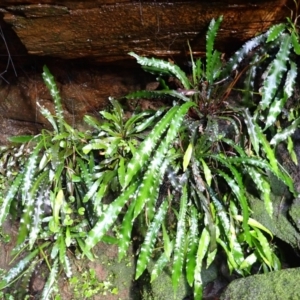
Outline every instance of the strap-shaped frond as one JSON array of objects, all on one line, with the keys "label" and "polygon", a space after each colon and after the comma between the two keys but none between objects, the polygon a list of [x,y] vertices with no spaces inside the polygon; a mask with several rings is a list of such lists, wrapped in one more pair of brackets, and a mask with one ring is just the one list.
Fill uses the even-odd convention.
[{"label": "strap-shaped frond", "polygon": [[229,60],[228,62],[223,69],[221,73],[221,78],[225,78],[227,76],[232,72],[237,69],[241,61],[245,59],[249,53],[257,47],[263,44],[266,40],[268,36],[268,32],[265,33],[260,35],[259,35],[248,41],[237,51],[234,54]]},{"label": "strap-shaped frond", "polygon": [[163,270],[166,266],[168,264],[169,260],[168,256],[163,252],[160,257],[157,261],[151,273],[151,282],[152,282],[161,274]]},{"label": "strap-shaped frond", "polygon": [[266,179],[268,179],[259,172],[256,168],[250,167],[246,167],[246,170],[261,193],[264,201],[266,210],[271,218],[273,217],[273,207],[272,202],[270,197],[271,193],[271,189],[270,185]]},{"label": "strap-shaped frond", "polygon": [[58,127],[60,132],[63,132],[63,126],[64,122],[63,111],[60,94],[58,89],[54,78],[47,67],[48,66],[44,66],[42,76],[45,83],[54,101],[55,107],[56,116],[58,120]]},{"label": "strap-shaped frond", "polygon": [[158,236],[158,233],[162,223],[164,220],[168,207],[168,201],[165,199],[161,205],[159,209],[149,227],[146,234],[143,244],[142,244],[140,253],[138,259],[137,263],[135,279],[138,279],[142,274],[146,268],[150,260],[152,252],[154,248],[155,243]]},{"label": "strap-shaped frond", "polygon": [[216,158],[232,172],[233,178],[232,178],[227,174],[224,172],[220,170],[218,170],[218,172],[225,180],[235,195],[239,202],[241,206],[244,219],[243,224],[243,229],[244,229],[247,240],[247,242],[251,245],[250,239],[248,222],[249,214],[249,209],[247,201],[247,199],[245,196],[245,188],[243,182],[241,173],[233,166],[229,164],[226,160],[220,157]]},{"label": "strap-shaped frond", "polygon": [[260,102],[260,106],[263,111],[268,108],[274,98],[275,95],[284,73],[287,71],[287,63],[289,60],[289,56],[291,45],[291,36],[287,34],[283,34],[281,38],[281,45],[279,50],[274,60],[272,60],[270,64],[270,68],[266,79],[264,80],[262,90],[262,98]]},{"label": "strap-shaped frond", "polygon": [[18,191],[24,176],[24,172],[20,172],[14,180],[8,191],[1,201],[0,212],[0,226],[1,228],[6,218],[10,209],[11,203],[12,201],[15,197]]},{"label": "strap-shaped frond", "polygon": [[245,114],[243,114],[245,118],[244,121],[247,127],[248,135],[249,133],[250,140],[255,151],[258,156],[259,154],[259,140],[257,136],[255,126],[255,122],[254,117],[251,116],[248,108],[247,108],[242,112]]},{"label": "strap-shaped frond", "polygon": [[[230,256],[233,258],[234,262],[234,268],[238,269],[238,267],[242,262],[244,259],[243,251],[241,246],[237,239],[235,232],[234,224],[232,220],[229,217],[222,204],[216,196],[212,193],[211,194],[213,203],[216,209],[217,214],[216,215],[218,219],[221,223],[224,230],[225,238],[225,242],[221,237],[217,239],[218,243],[220,243],[220,239],[221,240],[226,243],[228,252],[230,252]],[[230,180],[230,177],[225,175],[226,180]],[[252,244],[248,242],[249,238],[245,240],[247,241],[250,246]]]},{"label": "strap-shaped frond", "polygon": [[280,142],[285,141],[293,134],[298,127],[300,123],[300,117],[296,119],[290,125],[281,131],[275,134],[272,138],[270,142],[270,144],[275,146],[280,143]]},{"label": "strap-shaped frond", "polygon": [[149,135],[140,145],[139,149],[137,149],[128,165],[127,173],[125,177],[125,181],[124,186],[128,186],[134,176],[143,168],[145,163],[149,160],[150,155],[157,145],[160,138],[163,133],[170,127],[170,131],[172,129],[173,135],[175,129],[175,135],[170,136],[169,144],[173,140],[176,135],[180,125],[184,116],[187,112],[190,107],[194,105],[192,102],[188,102],[180,106],[175,106],[170,109],[161,119],[155,126]]},{"label": "strap-shaped frond", "polygon": [[135,206],[135,199],[133,199],[133,200],[129,206],[126,213],[123,218],[121,228],[119,234],[119,238],[118,249],[119,253],[118,258],[120,262],[125,255],[130,243],[132,230],[134,221],[133,214]]},{"label": "strap-shaped frond", "polygon": [[59,269],[58,258],[56,258],[53,263],[52,266],[50,273],[43,289],[42,295],[41,296],[41,300],[46,300],[50,299],[52,293],[53,293],[55,285],[57,281],[57,277]]},{"label": "strap-shaped frond", "polygon": [[37,256],[40,250],[44,248],[50,244],[50,242],[46,242],[37,249],[31,252],[25,257],[18,262],[14,267],[10,269],[6,275],[1,279],[0,284],[0,290],[4,289],[6,287],[15,279],[22,274],[31,261]]},{"label": "strap-shaped frond", "polygon": [[198,220],[197,212],[195,207],[194,206],[190,206],[191,211],[190,213],[189,220],[190,226],[188,236],[188,245],[186,261],[186,277],[188,284],[192,287],[194,281],[196,262],[196,257],[198,246],[199,239]]},{"label": "strap-shaped frond", "polygon": [[283,97],[280,99],[275,98],[270,107],[268,115],[266,120],[265,129],[273,125],[276,121],[278,116],[282,111],[283,108],[286,103],[287,100],[292,96],[293,92],[293,87],[294,87],[297,75],[297,67],[295,63],[294,62],[290,62],[290,69],[287,74],[285,83]]},{"label": "strap-shaped frond", "polygon": [[187,97],[183,95],[185,94],[179,92],[175,90],[160,90],[154,91],[142,90],[140,91],[132,92],[125,97],[128,99],[140,99],[144,98],[149,99],[164,99],[169,96],[186,102],[191,100]]},{"label": "strap-shaped frond", "polygon": [[138,55],[133,52],[128,53],[128,54],[136,58],[138,63],[147,71],[151,72],[152,73],[160,75],[165,74],[170,74],[178,78],[186,90],[187,89],[191,89],[189,80],[183,71],[176,65],[166,61],[159,59],[142,57]]},{"label": "strap-shaped frond", "polygon": [[[43,207],[44,203],[50,198],[50,194],[49,190],[45,184],[48,178],[48,172],[43,172],[37,179],[31,192],[31,196],[35,199],[34,207],[31,209],[30,207],[26,210],[25,215],[28,211],[28,217],[31,222],[26,226],[30,227],[29,238],[29,249],[32,249],[35,242],[41,229],[41,225],[42,219],[45,214]],[[26,222],[27,218],[24,215],[20,218]]]},{"label": "strap-shaped frond", "polygon": [[184,262],[185,252],[185,245],[187,237],[186,236],[185,221],[187,210],[188,195],[187,192],[187,186],[185,185],[182,190],[182,195],[180,201],[180,208],[178,218],[176,234],[174,249],[174,257],[172,271],[172,285],[175,292],[176,293],[180,277],[182,276],[182,271]]},{"label": "strap-shaped frond", "polygon": [[216,69],[220,67],[220,55],[218,55],[218,52],[214,51],[214,44],[217,33],[218,30],[223,18],[221,15],[217,20],[213,19],[211,20],[206,36],[206,78],[211,85],[216,77],[214,73],[215,73]]},{"label": "strap-shaped frond", "polygon": [[122,194],[111,203],[105,211],[100,217],[93,228],[89,231],[85,240],[86,248],[88,251],[97,244],[102,238],[108,230],[114,223],[125,204],[129,201],[129,199],[133,197],[138,185],[136,181],[128,187]]},{"label": "strap-shaped frond", "polygon": [[[164,139],[160,144],[153,157],[152,161],[150,161],[148,169],[144,176],[140,187],[137,195],[136,204],[134,214],[134,218],[136,218],[143,208],[146,203],[152,199],[156,198],[158,195],[158,190],[161,179],[162,179],[167,167],[167,165],[164,161],[165,156],[171,144],[175,138],[179,130],[179,128],[185,115],[191,104],[190,102],[183,105],[179,108],[171,122],[170,122],[168,131]],[[149,211],[149,215],[153,215],[153,211]]]},{"label": "strap-shaped frond", "polygon": [[208,250],[208,248],[210,241],[210,237],[209,233],[206,228],[204,228],[201,234],[201,236],[199,240],[196,259],[196,265],[194,273],[194,299],[202,299],[203,283],[201,275],[202,267],[203,260]]},{"label": "strap-shaped frond", "polygon": [[291,35],[292,41],[294,52],[298,55],[300,55],[300,47],[298,35],[297,36],[295,32],[292,32]]}]

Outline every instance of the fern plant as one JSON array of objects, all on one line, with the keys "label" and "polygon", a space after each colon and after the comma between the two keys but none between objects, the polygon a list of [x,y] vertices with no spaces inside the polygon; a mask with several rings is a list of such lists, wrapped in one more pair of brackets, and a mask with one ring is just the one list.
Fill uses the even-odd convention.
[{"label": "fern plant", "polygon": [[[299,53],[298,33],[295,25],[291,22],[274,26],[268,31],[250,40],[226,62],[221,59],[221,54],[214,49],[214,43],[222,18],[210,22],[206,38],[206,60],[194,59],[191,53],[191,76],[188,75],[175,64],[154,58],[149,59],[130,52],[145,70],[157,75],[161,89],[153,91],[139,91],[127,95],[126,99],[155,98],[173,99],[173,105],[154,111],[145,111],[126,117],[120,104],[111,98],[112,110],[100,112],[102,121],[86,115],[85,119],[94,132],[80,132],[65,123],[60,97],[53,77],[45,66],[43,76],[46,84],[54,100],[55,116],[41,106],[40,111],[52,125],[53,131],[45,130],[35,137],[15,137],[10,140],[23,145],[1,150],[0,177],[9,179],[1,185],[0,204],[0,227],[11,213],[21,217],[16,255],[25,249],[27,253],[1,280],[0,289],[5,289],[21,277],[28,281],[34,269],[42,258],[49,268],[49,275],[41,299],[48,299],[55,289],[58,272],[63,269],[69,278],[72,270],[67,249],[76,248],[76,252],[93,260],[92,249],[101,240],[119,245],[119,260],[124,257],[130,244],[134,226],[139,227],[142,241],[137,259],[136,280],[142,275],[151,259],[156,259],[151,275],[151,281],[156,279],[167,264],[171,267],[173,288],[176,293],[180,277],[184,274],[189,285],[194,289],[194,299],[202,299],[202,286],[201,269],[210,265],[220,251],[225,252],[229,269],[241,275],[250,274],[253,264],[260,264],[264,271],[280,269],[280,262],[271,243],[272,232],[252,218],[247,198],[252,194],[264,201],[267,212],[272,216],[273,210],[270,194],[272,189],[269,183],[269,176],[275,176],[296,196],[291,176],[278,164],[275,153],[275,145],[287,139],[290,153],[293,154],[291,135],[299,125],[299,117],[295,110],[285,116],[284,108],[288,103],[296,77],[296,67],[293,57]],[[244,100],[238,104],[229,97],[232,90]],[[115,238],[107,233],[117,223],[119,229]],[[245,88],[237,90],[236,85],[242,82]],[[166,78],[171,76],[173,86],[169,85]],[[247,68],[240,66],[246,59],[248,64]],[[245,103],[250,104],[248,109],[244,107]],[[106,196],[114,197],[110,202]]]},{"label": "fern plant", "polygon": [[[53,77],[46,66],[44,68],[43,78],[54,100],[55,115],[51,114],[46,108],[40,106],[40,111],[52,125],[53,131],[44,130],[37,136],[28,136],[14,137],[10,139],[15,144],[14,151],[10,148],[5,150],[1,160],[9,179],[9,184],[4,189],[0,210],[0,226],[2,226],[12,208],[16,211],[15,215],[20,216],[19,230],[15,255],[19,256],[21,252],[25,251],[29,253],[15,265],[0,281],[0,290],[8,287],[21,277],[29,284],[30,278],[37,264],[41,263],[39,257],[40,255],[49,268],[49,275],[42,294],[42,299],[48,299],[56,286],[58,273],[62,267],[67,277],[73,275],[67,249],[74,247],[92,260],[94,255],[84,246],[83,238],[88,230],[90,216],[87,208],[83,200],[86,192],[86,179],[89,175],[88,171],[94,167],[94,161],[91,156],[83,154],[82,149],[84,142],[89,138],[89,134],[79,132],[67,124],[64,120],[60,96]],[[88,167],[84,169],[80,167],[83,162]],[[22,143],[20,147],[16,147],[16,143]]]},{"label": "fern plant", "polygon": [[[201,269],[203,265],[209,266],[221,248],[226,253],[229,269],[243,275],[249,274],[254,263],[260,263],[265,271],[280,268],[280,263],[270,243],[272,233],[252,218],[247,199],[249,193],[260,194],[268,213],[272,216],[271,188],[267,174],[273,174],[288,187],[292,194],[296,194],[291,177],[278,164],[273,147],[264,131],[271,126],[269,115],[264,119],[265,108],[272,108],[274,100],[266,100],[266,91],[257,105],[257,109],[252,112],[241,106],[237,107],[226,101],[238,80],[243,79],[248,86],[241,92],[245,101],[253,89],[254,73],[258,65],[264,67],[267,60],[261,49],[266,41],[273,42],[274,26],[267,32],[249,41],[225,63],[221,59],[220,53],[213,48],[214,42],[222,17],[211,22],[207,33],[206,60],[204,65],[201,59],[194,60],[191,54],[192,76],[188,76],[175,64],[158,59],[141,57],[134,53],[128,53],[135,57],[145,70],[157,75],[162,89],[154,91],[139,91],[127,95],[126,99],[155,98],[170,98],[174,100],[174,105],[162,115],[160,120],[136,149],[125,168],[125,178],[120,180],[121,193],[109,206],[89,233],[85,241],[89,250],[100,241],[122,212],[126,209],[120,229],[119,251],[121,259],[125,254],[130,242],[132,229],[135,222],[147,224],[147,228],[137,261],[136,278],[140,277],[152,256],[159,256],[150,279],[155,280],[169,261],[172,266],[172,281],[175,292],[184,267],[187,281],[194,289],[194,299],[201,299],[202,291]],[[269,61],[268,76],[264,76],[263,89],[267,90],[276,76],[277,83],[282,76],[271,66],[283,60],[287,61],[287,46],[281,46],[278,56]],[[233,80],[231,74],[238,69],[241,62],[250,56],[253,50],[258,51],[256,56],[252,57],[248,68],[241,70]],[[173,76],[179,88],[173,89],[167,85],[166,76]],[[169,228],[170,210],[174,212],[176,222]],[[295,77],[289,74],[286,85],[290,87]],[[278,95],[281,90],[276,86],[278,91],[274,94],[273,89],[271,96]],[[258,188],[249,188],[249,182]],[[278,114],[273,114],[274,119],[278,120]],[[161,193],[162,189],[166,189],[165,194]],[[155,248],[164,249],[156,252]]]},{"label": "fern plant", "polygon": [[[112,106],[112,111],[100,111],[104,120],[98,120],[90,116],[85,116],[85,121],[93,131],[80,132],[66,123],[63,116],[63,110],[59,93],[54,79],[47,67],[44,67],[43,78],[54,100],[55,115],[40,105],[40,111],[52,125],[53,131],[43,130],[38,136],[19,136],[10,138],[13,145],[1,148],[0,173],[3,180],[1,187],[0,216],[0,229],[11,213],[20,218],[19,231],[17,245],[14,251],[15,259],[23,252],[28,252],[0,281],[0,290],[13,285],[15,281],[22,280],[24,286],[28,286],[35,267],[41,263],[40,256],[49,269],[49,275],[40,299],[49,299],[54,292],[58,292],[57,287],[58,274],[62,268],[69,279],[72,275],[72,268],[68,252],[79,257],[86,256],[90,261],[94,259],[91,249],[87,248],[83,238],[99,217],[104,214],[107,204],[104,200],[108,193],[118,193],[125,178],[125,170],[126,160],[131,158],[139,142],[145,138],[146,130],[153,127],[160,115],[164,113],[164,108],[154,111],[149,110],[134,114],[127,118],[120,104],[115,99],[110,99]],[[111,236],[105,235],[103,241],[116,244],[116,239]]]}]

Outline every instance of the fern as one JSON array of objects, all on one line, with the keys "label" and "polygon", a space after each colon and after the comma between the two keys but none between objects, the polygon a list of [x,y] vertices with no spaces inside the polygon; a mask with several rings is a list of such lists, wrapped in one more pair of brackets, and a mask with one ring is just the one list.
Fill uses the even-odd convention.
[{"label": "fern", "polygon": [[63,125],[64,127],[64,122],[63,111],[61,103],[61,98],[56,84],[54,78],[47,67],[48,66],[44,66],[43,68],[43,72],[42,76],[47,87],[54,101],[55,106],[56,116],[58,120],[58,126],[59,132],[63,132],[64,130]]},{"label": "fern", "polygon": [[174,259],[172,271],[172,283],[174,291],[176,292],[181,275],[184,262],[184,251],[186,239],[185,221],[187,209],[187,188],[188,187],[184,186],[182,192],[182,194],[180,202],[180,209],[178,217],[177,227],[176,234],[174,249]]},{"label": "fern", "polygon": [[214,43],[220,24],[222,21],[223,17],[221,16],[216,20],[212,19],[210,23],[206,37],[206,77],[209,83],[210,84],[214,83],[214,81],[218,78],[217,73],[218,75],[218,71],[216,70],[216,66],[220,66],[220,54],[218,51],[214,50]]},{"label": "fern", "polygon": [[163,74],[167,74],[172,75],[178,78],[186,90],[190,88],[190,83],[187,77],[183,71],[176,65],[162,60],[152,58],[152,59],[147,58],[138,56],[138,55],[132,52],[128,54],[136,58],[138,63],[143,66],[143,68],[147,71]]},{"label": "fern", "polygon": [[277,54],[275,59],[271,62],[269,71],[266,79],[264,82],[262,90],[262,98],[260,102],[260,106],[262,110],[265,110],[271,103],[274,98],[276,92],[285,71],[287,71],[287,64],[290,50],[291,46],[291,37],[287,34],[283,34],[281,40],[281,46]]},{"label": "fern", "polygon": [[141,247],[140,253],[137,261],[136,274],[135,279],[139,278],[144,271],[147,266],[150,259],[151,254],[152,254],[155,242],[157,238],[159,229],[163,221],[167,211],[168,205],[168,201],[164,200],[159,209],[152,222],[149,227],[145,236],[145,239]]}]

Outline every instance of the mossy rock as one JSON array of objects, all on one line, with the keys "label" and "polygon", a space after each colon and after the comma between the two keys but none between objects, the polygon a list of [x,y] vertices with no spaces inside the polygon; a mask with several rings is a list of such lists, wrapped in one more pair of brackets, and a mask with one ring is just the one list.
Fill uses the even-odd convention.
[{"label": "mossy rock", "polygon": [[296,300],[300,299],[300,288],[299,284],[300,278],[300,268],[293,269],[289,269],[258,275],[251,276],[246,278],[240,279],[234,281],[228,286],[226,290],[222,295],[220,299],[223,300],[246,300],[250,299],[261,300],[276,300],[274,299],[282,300],[280,299],[289,300]]}]

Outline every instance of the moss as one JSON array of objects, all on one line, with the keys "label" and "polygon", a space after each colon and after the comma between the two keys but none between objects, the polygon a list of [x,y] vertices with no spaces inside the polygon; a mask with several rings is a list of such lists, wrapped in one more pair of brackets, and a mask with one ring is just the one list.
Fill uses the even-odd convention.
[{"label": "moss", "polygon": [[247,299],[264,300],[274,299],[282,300],[280,299],[289,300],[296,300],[300,299],[300,289],[299,285],[300,277],[300,267],[295,269],[289,269],[273,272],[266,274],[256,275],[241,279],[236,280],[231,283],[221,297],[221,300],[249,300]]}]

